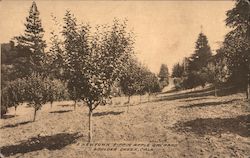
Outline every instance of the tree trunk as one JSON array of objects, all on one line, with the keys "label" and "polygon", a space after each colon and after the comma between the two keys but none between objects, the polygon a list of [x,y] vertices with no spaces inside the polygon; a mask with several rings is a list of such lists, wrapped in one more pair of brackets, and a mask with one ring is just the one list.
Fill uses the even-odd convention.
[{"label": "tree trunk", "polygon": [[217,97],[217,86],[215,85],[214,87],[215,97]]},{"label": "tree trunk", "polygon": [[130,103],[130,96],[128,96],[128,103]]},{"label": "tree trunk", "polygon": [[35,107],[34,113],[33,122],[35,122],[37,109]]},{"label": "tree trunk", "polygon": [[53,102],[51,100],[50,104],[51,102],[51,109],[52,107]]},{"label": "tree trunk", "polygon": [[74,104],[74,110],[76,110],[76,103],[77,101],[75,99]]},{"label": "tree trunk", "polygon": [[16,118],[16,114],[17,106],[15,106],[15,116]]},{"label": "tree trunk", "polygon": [[129,110],[129,106],[130,100],[130,96],[128,96],[128,100],[127,107],[127,113]]},{"label": "tree trunk", "polygon": [[87,141],[91,142],[92,140],[92,110],[90,106],[89,109],[89,140]]},{"label": "tree trunk", "polygon": [[247,85],[246,96],[248,100],[250,100],[249,96],[250,90],[250,86],[249,81]]}]

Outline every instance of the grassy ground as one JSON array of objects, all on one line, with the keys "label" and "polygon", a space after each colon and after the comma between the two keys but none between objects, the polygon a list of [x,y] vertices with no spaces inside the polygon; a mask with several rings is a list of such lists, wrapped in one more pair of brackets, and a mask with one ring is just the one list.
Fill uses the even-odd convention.
[{"label": "grassy ground", "polygon": [[[100,106],[94,111],[93,118],[93,142],[98,143],[110,143],[111,145],[124,143],[131,144],[140,143],[143,145],[150,144],[149,150],[131,151],[118,151],[121,149],[114,151],[97,151],[92,147],[86,146],[88,138],[88,110],[86,106],[80,104],[74,112],[73,102],[56,102],[51,109],[49,104],[44,106],[38,113],[36,122],[31,122],[33,115],[33,109],[23,105],[17,108],[17,116],[13,117],[14,113],[14,109],[10,109],[9,113],[1,120],[0,135],[1,133],[1,153],[6,156],[15,157],[96,157],[104,158],[107,157],[122,157],[126,158],[145,157],[215,157],[246,157],[250,156],[250,113],[247,109],[248,104],[244,98],[244,94],[239,93],[227,96],[213,97],[210,88],[203,90],[161,93],[157,96],[151,97],[149,102],[147,96],[142,97],[141,104],[139,97],[132,97],[130,105],[126,104],[127,98],[122,97],[113,99],[112,105]],[[158,147],[151,146],[155,144],[162,144]]]}]

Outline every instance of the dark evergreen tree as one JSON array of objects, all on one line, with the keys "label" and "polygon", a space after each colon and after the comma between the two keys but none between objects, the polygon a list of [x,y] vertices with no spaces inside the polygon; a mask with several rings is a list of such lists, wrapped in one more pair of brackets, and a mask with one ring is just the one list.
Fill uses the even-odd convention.
[{"label": "dark evergreen tree", "polygon": [[29,16],[26,18],[25,29],[24,35],[15,38],[17,41],[17,47],[15,48],[20,57],[16,58],[15,65],[16,68],[19,76],[22,77],[30,75],[33,72],[42,73],[44,68],[44,57],[45,55],[44,50],[46,46],[45,40],[43,40],[44,30],[42,27],[41,21],[39,17],[39,12],[36,4],[33,0],[31,8],[30,6]]},{"label": "dark evergreen tree", "polygon": [[189,67],[189,71],[198,71],[202,69],[202,68],[207,66],[209,60],[212,55],[210,47],[208,43],[208,40],[206,36],[202,33],[200,33],[196,42],[195,50],[194,54],[190,57]]},{"label": "dark evergreen tree", "polygon": [[168,68],[166,64],[162,64],[160,68],[160,70],[158,76],[160,78],[160,82],[162,86],[163,87],[167,86],[169,83],[169,73]]},{"label": "dark evergreen tree", "polygon": [[177,77],[178,78],[183,77],[184,73],[184,66],[182,64],[178,63],[174,65],[172,69],[172,77]]},{"label": "dark evergreen tree", "polygon": [[196,42],[195,50],[191,57],[188,58],[188,65],[186,77],[183,82],[183,86],[186,88],[194,88],[198,86],[200,86],[204,87],[207,81],[207,75],[205,69],[207,66],[212,56],[211,50],[209,46],[207,36],[202,33],[200,33]]}]

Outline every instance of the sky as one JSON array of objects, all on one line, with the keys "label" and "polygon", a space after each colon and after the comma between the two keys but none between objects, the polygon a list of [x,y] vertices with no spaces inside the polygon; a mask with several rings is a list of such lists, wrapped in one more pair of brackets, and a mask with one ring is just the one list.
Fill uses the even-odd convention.
[{"label": "sky", "polygon": [[[234,7],[234,1],[94,1],[71,1],[61,0],[53,1],[46,0],[44,1],[36,1],[37,5],[45,32],[44,38],[49,44],[50,33],[55,27],[51,15],[55,16],[61,23],[66,10],[70,10],[75,16],[79,22],[88,23],[92,26],[104,24],[111,24],[114,18],[123,19],[128,19],[128,30],[134,31],[135,37],[135,51],[138,58],[142,63],[146,64],[151,71],[158,73],[161,64],[167,64],[170,70],[175,63],[182,61],[183,57],[188,57],[194,52],[195,42],[198,38],[198,34],[202,31],[207,37],[211,48],[213,52],[219,47],[219,43],[223,41],[225,34],[230,30],[225,25],[226,11]],[[3,1],[0,2],[0,43],[6,43],[15,36],[20,35],[24,32],[24,24],[32,1]]]}]

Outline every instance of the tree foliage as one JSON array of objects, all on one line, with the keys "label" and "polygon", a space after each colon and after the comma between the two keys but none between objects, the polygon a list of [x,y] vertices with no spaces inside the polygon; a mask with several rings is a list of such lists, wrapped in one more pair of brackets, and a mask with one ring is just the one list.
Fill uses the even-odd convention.
[{"label": "tree foliage", "polygon": [[45,93],[48,93],[48,98],[46,100],[51,103],[51,107],[54,101],[58,101],[68,99],[69,97],[68,90],[66,84],[60,80],[56,79],[50,79],[50,83],[48,83],[48,86],[46,91],[48,91]]},{"label": "tree foliage", "polygon": [[[211,57],[211,51],[208,42],[207,37],[202,33],[200,34],[196,43],[195,51],[193,55],[188,58],[187,66],[187,71],[182,75],[183,80],[181,85],[185,88],[193,88],[200,85],[203,85],[207,82],[213,83],[214,86],[217,87],[221,84],[227,82],[234,85],[239,88],[246,87],[247,96],[249,99],[250,87],[250,66],[249,62],[250,58],[250,19],[250,6],[248,2],[243,0],[236,0],[235,5],[231,10],[227,11],[226,25],[230,27],[231,31],[226,35],[222,46],[217,50],[217,54]],[[176,76],[177,69],[178,66],[174,66],[173,74]]]},{"label": "tree foliage", "polygon": [[[140,82],[142,79],[141,77],[140,79],[140,74],[139,69],[140,71],[139,64],[135,59],[130,59],[127,66],[127,69],[125,73],[120,80],[120,84],[122,92],[127,96],[130,98],[133,95],[138,94],[138,93],[140,89]],[[130,100],[128,100],[128,104],[129,102]]]},{"label": "tree foliage", "polygon": [[178,64],[174,64],[172,70],[172,77],[180,78],[184,76],[184,68],[183,64],[177,63]]},{"label": "tree foliage", "polygon": [[35,1],[33,1],[32,6],[31,6],[29,11],[29,15],[26,19],[25,26],[25,30],[24,35],[19,36],[15,38],[17,42],[17,46],[15,48],[16,53],[17,52],[18,56],[19,57],[15,59],[15,69],[19,72],[18,77],[24,77],[29,75],[34,72],[41,73],[42,73],[45,65],[44,64],[44,59],[45,55],[44,50],[46,46],[46,44],[44,40],[43,41],[44,30],[42,26],[41,21],[39,17],[40,14],[37,8]]},{"label": "tree foliage", "polygon": [[67,91],[65,86],[58,80],[53,80],[47,77],[44,77],[38,74],[33,73],[29,77],[19,78],[12,81],[8,82],[8,86],[7,86],[3,89],[2,90],[1,101],[1,105],[5,107],[7,107],[18,106],[20,103],[27,102],[30,106],[34,108],[34,116],[33,121],[35,121],[36,116],[36,112],[41,108],[43,104],[61,99],[61,98],[65,98],[65,94],[67,94]]},{"label": "tree foliage", "polygon": [[249,87],[250,81],[250,63],[249,65],[250,57],[250,19],[250,6],[248,2],[243,0],[237,0],[234,8],[228,11],[226,15],[227,15],[226,24],[228,26],[232,29],[226,36],[222,48],[226,56],[228,64],[228,67],[231,73],[230,80],[234,82],[233,83],[239,87],[243,86],[248,87],[247,96],[248,98],[249,92],[250,85]]},{"label": "tree foliage", "polygon": [[89,122],[90,126],[89,131],[89,141],[92,137],[91,126],[92,111],[100,104],[106,104],[111,97],[111,91],[114,84],[120,77],[124,71],[127,60],[133,53],[133,46],[134,40],[130,33],[126,30],[127,26],[126,22],[120,22],[116,19],[111,26],[99,26],[95,28],[95,32],[90,32],[90,26],[83,24],[79,25],[75,17],[68,11],[67,11],[64,18],[64,25],[61,34],[63,38],[61,48],[56,40],[54,40],[53,48],[50,50],[64,55],[64,65],[59,66],[63,71],[65,80],[67,81],[68,89],[71,99],[76,100],[81,100],[85,101],[89,109]]},{"label": "tree foliage", "polygon": [[[54,81],[47,77],[44,77],[38,74],[34,73],[31,76],[20,79],[19,82],[23,84],[24,86],[24,92],[22,96],[23,100],[29,104],[27,105],[29,105],[34,108],[34,114],[33,121],[35,121],[37,111],[41,109],[42,105],[46,103],[47,102],[51,102],[53,98],[53,101],[61,96],[60,95],[62,93],[56,93],[52,90],[60,91],[61,90],[63,94],[64,92],[62,88],[58,89],[56,88],[58,88],[55,83],[59,81]],[[59,95],[59,96],[55,96],[58,95]]]},{"label": "tree foliage", "polygon": [[230,75],[230,73],[228,68],[227,61],[224,54],[223,53],[221,49],[218,49],[217,52],[217,54],[212,57],[208,65],[205,70],[205,72],[206,70],[208,75],[207,77],[207,81],[214,84],[218,86],[219,84],[227,82]]},{"label": "tree foliage", "polygon": [[196,42],[194,54],[190,55],[192,56],[188,58],[188,65],[187,72],[186,76],[183,81],[183,86],[186,88],[194,88],[198,86],[200,86],[204,87],[207,81],[208,75],[206,69],[208,64],[211,59],[212,55],[210,47],[208,43],[208,40],[206,36],[202,33],[200,33]]},{"label": "tree foliage", "polygon": [[161,91],[160,83],[156,75],[148,70],[146,74],[143,79],[145,83],[145,90],[149,95],[153,93],[156,93]]},{"label": "tree foliage", "polygon": [[164,87],[168,85],[169,83],[169,73],[168,68],[166,64],[162,64],[160,68],[160,70],[158,76],[160,79],[161,86]]},{"label": "tree foliage", "polygon": [[147,92],[150,96],[153,93],[160,92],[161,89],[160,84],[156,75],[153,73],[146,67],[138,62],[136,59],[132,58],[131,58],[128,63],[127,68],[125,73],[122,77],[120,81],[120,84],[122,92],[127,96],[128,96],[128,102],[129,104],[130,97],[133,95],[143,95]]},{"label": "tree foliage", "polygon": [[6,86],[1,89],[1,111],[2,109],[1,114],[2,115],[6,113],[8,108],[10,107],[14,107],[16,108],[19,104],[24,102],[25,100],[24,96],[25,94],[25,82],[21,79],[17,79],[13,81],[8,81]]},{"label": "tree foliage", "polygon": [[210,47],[208,43],[208,40],[205,34],[201,33],[200,33],[196,42],[194,54],[191,55],[189,62],[189,71],[198,71],[207,66],[208,62],[212,55]]}]

